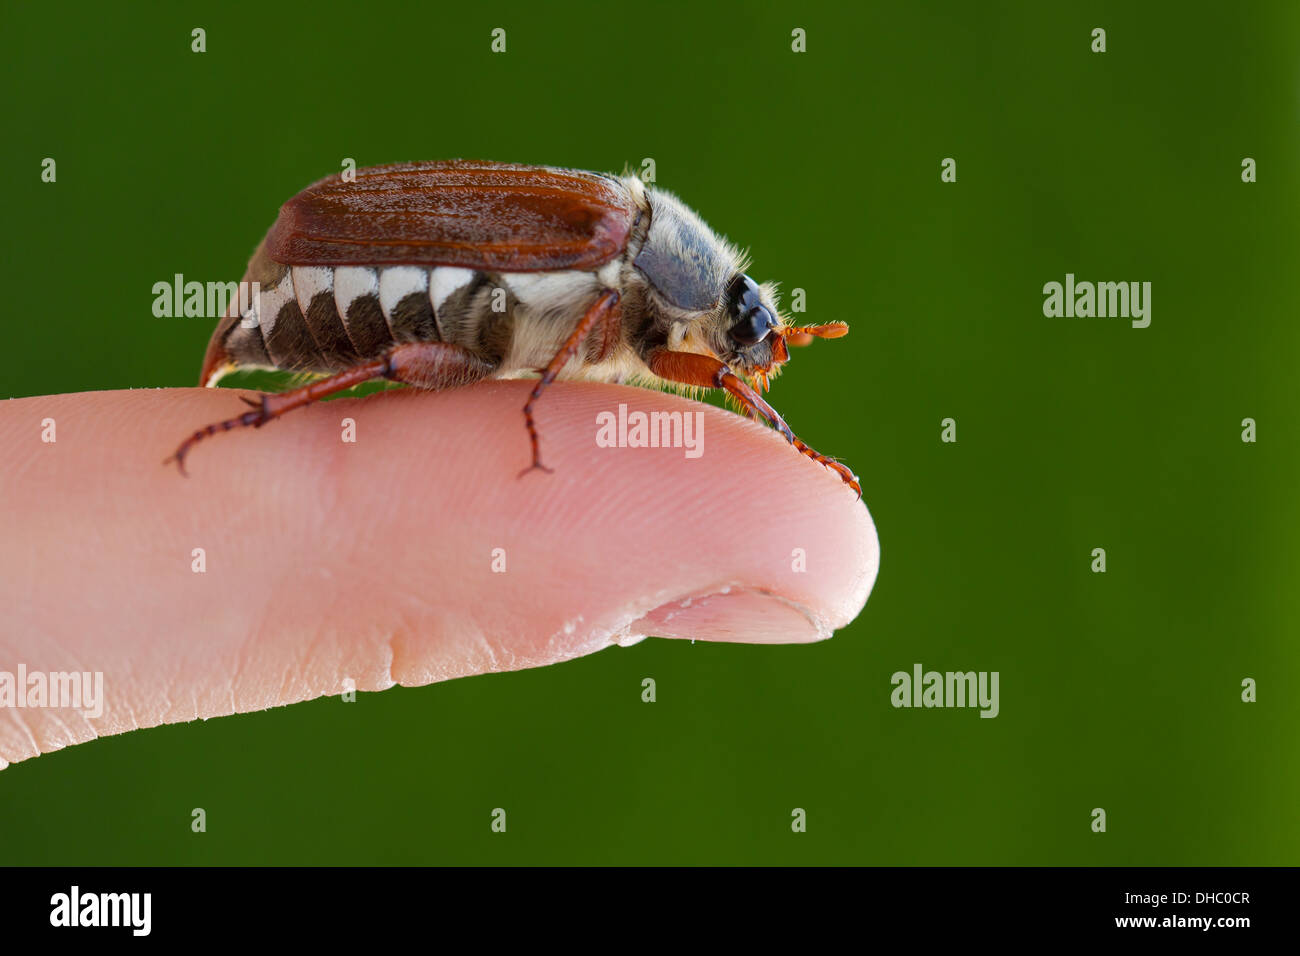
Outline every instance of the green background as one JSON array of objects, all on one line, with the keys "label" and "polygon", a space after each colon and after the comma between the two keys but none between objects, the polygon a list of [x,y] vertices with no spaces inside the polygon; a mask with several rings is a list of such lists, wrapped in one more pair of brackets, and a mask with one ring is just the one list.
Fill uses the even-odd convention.
[{"label": "green background", "polygon": [[[653,156],[659,182],[754,254],[754,277],[808,290],[807,321],[849,320],[851,336],[797,354],[773,400],[808,443],[844,458],[859,474],[883,544],[880,577],[864,613],[828,643],[777,648],[655,640],[556,666],[131,733],[17,764],[0,774],[0,861],[7,863],[710,863],[1293,864],[1300,861],[1297,676],[1297,438],[1295,390],[1300,7],[1293,3],[855,4],[303,4],[219,2],[189,9],[7,4],[0,39],[5,71],[3,282],[7,302],[0,394],[194,384],[210,323],[152,317],[152,284],[178,272],[202,280],[236,280],[280,203],[351,156],[360,164],[465,156],[615,171]],[[891,673],[924,667],[1001,672],[1001,715],[890,707]],[[1077,278],[1152,282],[1152,323],[1043,317],[1043,284]],[[509,834],[490,833],[491,808],[508,808]],[[189,831],[193,806],[208,809],[208,833]],[[491,28],[507,29],[508,53],[489,52]],[[939,442],[942,418],[957,419],[958,443]],[[791,833],[791,808],[808,810],[808,832]],[[1258,680],[1258,703],[1240,701],[1242,678]],[[189,52],[194,26],[207,29],[207,53]],[[1090,573],[1092,548],[1107,549],[1107,573]],[[641,703],[642,677],[657,679],[658,702]],[[45,156],[57,158],[57,184],[39,181]],[[1108,832],[1091,832],[1091,808],[1107,809]],[[940,182],[942,158],[957,159],[957,183]],[[1258,421],[1258,443],[1241,442],[1242,418]],[[1258,160],[1258,183],[1240,181],[1245,156]],[[807,30],[807,53],[790,52],[792,28]],[[1107,29],[1108,52],[1089,52],[1096,26]]]}]

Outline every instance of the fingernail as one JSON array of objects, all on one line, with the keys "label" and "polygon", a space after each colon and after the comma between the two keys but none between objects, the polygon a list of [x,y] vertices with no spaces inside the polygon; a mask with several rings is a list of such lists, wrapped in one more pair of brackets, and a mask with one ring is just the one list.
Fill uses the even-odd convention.
[{"label": "fingernail", "polygon": [[671,638],[742,643],[807,643],[829,638],[832,630],[816,620],[815,615],[797,603],[773,594],[759,591],[731,588],[715,593],[687,598],[662,605],[645,615],[631,626],[631,633]]}]

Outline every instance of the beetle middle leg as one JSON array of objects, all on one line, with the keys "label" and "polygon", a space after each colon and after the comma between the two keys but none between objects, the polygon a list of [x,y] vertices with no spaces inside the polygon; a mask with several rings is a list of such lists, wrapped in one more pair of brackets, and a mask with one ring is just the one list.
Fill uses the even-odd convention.
[{"label": "beetle middle leg", "polygon": [[682,384],[711,388],[722,388],[738,400],[745,412],[752,418],[760,417],[772,425],[800,452],[834,471],[861,497],[861,487],[852,471],[840,462],[820,454],[795,436],[781,416],[751,387],[737,376],[726,364],[711,356],[660,349],[652,354],[648,363],[652,371],[661,378]]},{"label": "beetle middle leg", "polygon": [[589,308],[557,354],[548,363],[524,407],[525,423],[530,439],[532,454],[532,464],[521,472],[520,476],[536,469],[548,472],[553,471],[541,463],[538,435],[533,415],[533,406],[546,387],[553,382],[565,364],[576,355],[586,337],[599,322],[602,326],[602,352],[608,351],[621,316],[618,306],[620,295],[616,290],[606,289]]},{"label": "beetle middle leg", "polygon": [[463,347],[439,342],[417,342],[397,345],[381,356],[295,389],[281,393],[264,393],[258,401],[240,397],[254,409],[231,419],[205,426],[189,436],[163,464],[175,461],[183,475],[185,457],[196,443],[217,433],[239,427],[258,427],[295,409],[369,381],[386,378],[423,389],[438,390],[470,384],[488,377],[496,366]]}]

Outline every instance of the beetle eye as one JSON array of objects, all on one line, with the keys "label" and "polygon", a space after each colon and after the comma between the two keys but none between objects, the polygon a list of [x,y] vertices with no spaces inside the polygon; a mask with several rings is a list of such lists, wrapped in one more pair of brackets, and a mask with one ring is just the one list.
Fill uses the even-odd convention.
[{"label": "beetle eye", "polygon": [[763,306],[758,306],[746,313],[731,329],[731,336],[741,344],[749,346],[755,345],[763,341],[770,332],[773,326],[770,313]]},{"label": "beetle eye", "polygon": [[761,300],[760,288],[747,275],[736,275],[730,283],[727,290],[728,310],[734,322],[729,331],[732,338],[738,343],[745,346],[755,345],[763,341],[777,324],[775,318]]}]

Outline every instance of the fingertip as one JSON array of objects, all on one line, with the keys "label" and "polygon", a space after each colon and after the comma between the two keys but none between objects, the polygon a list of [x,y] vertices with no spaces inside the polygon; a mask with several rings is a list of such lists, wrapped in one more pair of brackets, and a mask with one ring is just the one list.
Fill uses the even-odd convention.
[{"label": "fingertip", "polygon": [[[644,389],[565,383],[549,388],[535,407],[546,466],[519,471],[531,454],[521,415],[531,382],[493,382],[437,394],[401,390],[313,406],[258,429],[235,429],[203,444],[189,466],[173,453],[179,475],[144,464],[200,424],[228,417],[229,389],[192,389],[57,396],[6,403],[3,414],[30,417],[32,401],[58,408],[61,453],[0,477],[5,525],[33,545],[30,554],[0,553],[14,626],[0,656],[49,670],[90,669],[105,673],[103,716],[88,721],[49,709],[22,726],[0,726],[0,760],[10,760],[139,726],[253,710],[336,692],[345,676],[378,688],[554,663],[647,634],[735,642],[781,643],[823,639],[853,619],[866,603],[878,570],[879,546],[871,516],[836,474],[797,452],[772,431],[724,410]],[[694,447],[647,447],[610,428],[623,415],[658,412],[693,428]],[[103,546],[85,548],[88,527]]]}]

